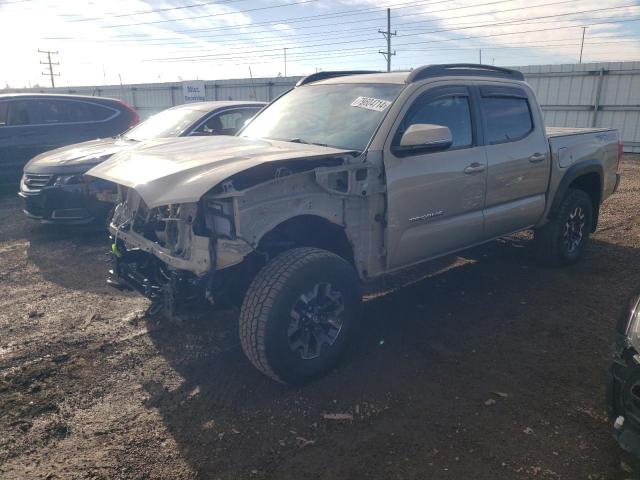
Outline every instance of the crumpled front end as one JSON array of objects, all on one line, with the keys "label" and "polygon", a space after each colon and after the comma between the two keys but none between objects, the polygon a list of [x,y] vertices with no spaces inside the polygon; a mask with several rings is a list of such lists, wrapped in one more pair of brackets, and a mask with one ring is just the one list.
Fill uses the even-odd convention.
[{"label": "crumpled front end", "polygon": [[135,248],[153,254],[173,268],[188,270],[199,277],[210,270],[212,262],[209,250],[210,238],[205,235],[199,235],[194,232],[194,226],[197,219],[198,203],[188,203],[173,205],[167,205],[149,209],[134,189],[125,189],[120,187],[124,199],[117,204],[110,225],[110,230],[116,240],[122,241],[128,249]]},{"label": "crumpled front end", "polygon": [[119,186],[119,202],[116,206],[109,228],[113,238],[112,251],[113,265],[108,283],[120,289],[134,289],[172,310],[178,301],[190,299],[205,291],[209,275],[215,262],[215,253],[212,247],[212,239],[205,229],[199,228],[198,203],[190,203],[163,206],[149,209],[135,190]]},{"label": "crumpled front end", "polygon": [[607,391],[608,414],[613,424],[613,435],[623,449],[640,457],[640,295],[634,295],[618,324],[616,338],[616,346],[609,372]]}]

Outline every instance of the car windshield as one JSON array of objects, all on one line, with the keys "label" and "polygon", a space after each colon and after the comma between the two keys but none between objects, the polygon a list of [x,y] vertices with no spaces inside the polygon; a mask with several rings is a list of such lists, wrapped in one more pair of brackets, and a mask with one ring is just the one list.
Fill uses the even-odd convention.
[{"label": "car windshield", "polygon": [[386,84],[322,84],[295,88],[262,111],[239,135],[244,137],[272,139],[324,145],[363,152],[390,105],[402,89],[402,85]]},{"label": "car windshield", "polygon": [[204,115],[204,111],[187,108],[178,108],[165,110],[150,117],[146,120],[124,134],[123,138],[128,140],[141,141],[156,138],[180,136],[188,127]]}]

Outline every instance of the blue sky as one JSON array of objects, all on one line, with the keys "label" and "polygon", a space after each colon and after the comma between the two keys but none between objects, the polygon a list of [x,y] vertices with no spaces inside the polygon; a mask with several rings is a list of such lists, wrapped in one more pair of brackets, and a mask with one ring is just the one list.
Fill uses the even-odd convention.
[{"label": "blue sky", "polygon": [[59,50],[58,85],[90,85],[128,83],[249,77],[249,67],[254,77],[285,75],[284,48],[287,53],[287,75],[303,75],[322,69],[383,69],[387,65],[378,51],[387,46],[378,30],[386,28],[386,7],[391,7],[393,39],[392,69],[404,69],[430,63],[479,61],[481,49],[483,62],[499,65],[516,65],[573,63],[578,61],[583,26],[587,26],[583,56],[584,62],[640,60],[640,0],[341,0],[107,0],[0,0],[0,65],[0,86],[20,87],[48,82],[41,74],[39,49]]}]

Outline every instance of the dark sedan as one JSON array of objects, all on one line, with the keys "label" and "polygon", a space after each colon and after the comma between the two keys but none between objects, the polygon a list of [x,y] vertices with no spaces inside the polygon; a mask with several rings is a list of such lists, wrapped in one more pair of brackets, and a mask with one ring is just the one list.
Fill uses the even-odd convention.
[{"label": "dark sedan", "polygon": [[0,99],[0,184],[17,184],[23,167],[28,160],[41,153],[56,148],[92,139],[110,137],[120,134],[138,123],[140,117],[131,107],[116,99],[71,95],[37,94],[1,94]]},{"label": "dark sedan", "polygon": [[24,211],[29,217],[48,223],[81,224],[103,219],[111,208],[115,193],[115,185],[99,180],[86,184],[83,175],[91,168],[119,152],[134,147],[141,142],[155,138],[216,135],[233,135],[266,104],[258,102],[244,102],[218,101],[186,104],[165,110],[155,115],[118,137],[90,141],[61,148],[39,155],[28,162],[24,169],[19,195],[24,198]]}]

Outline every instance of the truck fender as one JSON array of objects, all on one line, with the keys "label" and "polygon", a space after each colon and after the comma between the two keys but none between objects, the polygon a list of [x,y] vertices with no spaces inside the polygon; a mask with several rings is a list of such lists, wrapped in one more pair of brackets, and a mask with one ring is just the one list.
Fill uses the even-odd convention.
[{"label": "truck fender", "polygon": [[[599,197],[601,200],[603,193],[603,181],[604,177],[603,168],[600,161],[593,159],[580,162],[568,168],[564,174],[557,188],[547,215],[547,219],[553,219],[567,193],[571,184],[577,179],[588,174],[597,173],[599,180]],[[599,204],[594,204],[593,227],[595,229],[598,220]]]}]

